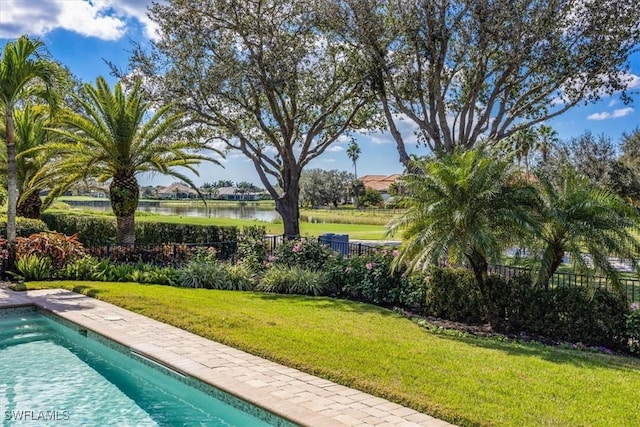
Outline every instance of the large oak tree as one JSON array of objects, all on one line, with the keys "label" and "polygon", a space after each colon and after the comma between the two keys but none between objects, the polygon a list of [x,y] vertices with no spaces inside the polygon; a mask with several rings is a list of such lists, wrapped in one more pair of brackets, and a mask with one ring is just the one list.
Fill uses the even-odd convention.
[{"label": "large oak tree", "polygon": [[317,8],[317,2],[304,0],[169,0],[151,7],[150,18],[159,25],[159,38],[150,52],[134,54],[132,65],[155,83],[156,94],[172,99],[200,125],[199,134],[213,141],[223,141],[227,149],[239,151],[250,159],[266,189],[275,200],[276,210],[283,219],[285,236],[299,236],[299,181],[303,168],[320,155],[341,136],[364,125],[367,88],[354,68],[357,64],[348,45],[337,43],[324,30],[327,24]]},{"label": "large oak tree", "polygon": [[636,0],[494,0],[326,0],[326,9],[332,9],[334,28],[343,34],[346,42],[358,47],[363,51],[362,70],[374,83],[391,133],[396,141],[401,161],[406,165],[409,159],[405,146],[407,136],[398,131],[398,119],[407,119],[415,124],[420,141],[436,152],[452,152],[456,147],[471,148],[481,139],[495,141],[561,114],[580,102],[591,102],[618,91],[623,91],[631,81],[628,71],[628,56],[640,46],[640,10]]}]

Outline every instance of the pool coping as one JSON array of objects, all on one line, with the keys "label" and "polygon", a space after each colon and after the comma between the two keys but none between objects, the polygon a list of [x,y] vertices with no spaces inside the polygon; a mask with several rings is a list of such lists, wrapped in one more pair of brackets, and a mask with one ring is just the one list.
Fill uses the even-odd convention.
[{"label": "pool coping", "polygon": [[27,306],[35,306],[111,340],[171,369],[205,383],[301,426],[407,426],[448,427],[452,424],[378,397],[276,363],[222,344],[88,296],[61,289],[52,289],[21,292],[0,288],[0,309]]}]

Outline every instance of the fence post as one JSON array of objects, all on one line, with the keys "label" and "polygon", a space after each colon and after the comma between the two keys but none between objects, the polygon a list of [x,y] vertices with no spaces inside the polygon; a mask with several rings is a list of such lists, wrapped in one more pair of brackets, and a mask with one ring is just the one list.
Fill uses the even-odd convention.
[{"label": "fence post", "polygon": [[362,243],[358,243],[358,256],[361,256],[362,254]]},{"label": "fence post", "polygon": [[109,259],[110,259],[110,254],[111,250],[110,245],[110,241],[106,241],[106,258]]}]

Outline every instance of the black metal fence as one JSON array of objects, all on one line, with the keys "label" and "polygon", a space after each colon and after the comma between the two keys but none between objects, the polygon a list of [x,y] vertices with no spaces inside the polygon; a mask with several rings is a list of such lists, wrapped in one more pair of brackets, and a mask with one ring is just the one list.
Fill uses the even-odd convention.
[{"label": "black metal fence", "polygon": [[178,267],[183,265],[195,256],[198,251],[209,251],[215,255],[218,260],[234,260],[237,250],[237,242],[233,241],[225,241],[203,244],[197,243],[177,244],[177,243],[157,245],[113,245],[108,243],[103,246],[99,246],[85,247],[85,252],[89,255],[102,259],[108,259],[116,263],[137,263],[139,262],[162,266],[170,266]]},{"label": "black metal fence", "polygon": [[[615,291],[614,287],[611,281],[607,277],[561,272],[556,272],[552,277],[549,283],[549,287],[592,287],[611,291]],[[627,296],[630,302],[640,302],[640,280],[623,276],[621,279],[622,289]],[[494,273],[506,278],[510,278],[525,274],[530,274],[530,270],[526,268],[500,265],[496,265],[489,268],[490,273]]]}]

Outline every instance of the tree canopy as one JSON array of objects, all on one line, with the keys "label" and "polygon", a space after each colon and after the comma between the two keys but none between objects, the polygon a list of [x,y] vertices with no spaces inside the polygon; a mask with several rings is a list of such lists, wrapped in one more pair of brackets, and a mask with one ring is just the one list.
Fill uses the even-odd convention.
[{"label": "tree canopy", "polygon": [[629,100],[624,91],[631,81],[628,71],[628,57],[640,45],[640,11],[635,0],[435,0],[345,0],[337,2],[326,0],[327,8],[332,10],[336,30],[342,33],[346,42],[359,47],[363,53],[361,69],[375,88],[390,130],[397,144],[401,162],[406,165],[409,159],[405,146],[407,136],[400,133],[396,124],[398,119],[408,119],[416,126],[418,139],[435,152],[452,152],[456,147],[471,148],[480,140],[498,141],[516,132],[561,114],[579,103],[594,101],[621,90],[623,100]]},{"label": "tree canopy", "polygon": [[151,53],[137,52],[132,65],[152,79],[159,95],[176,101],[179,108],[189,113],[199,126],[198,130],[211,141],[222,142],[227,149],[240,151],[251,160],[265,188],[276,201],[276,210],[282,215],[285,235],[299,235],[298,185],[302,170],[310,161],[319,156],[344,133],[363,127],[368,116],[364,107],[368,105],[366,86],[356,71],[352,48],[331,38],[323,29],[326,23],[315,2],[304,0],[202,0],[192,1],[170,0],[163,4],[154,4],[149,17],[158,24],[160,37]]}]

